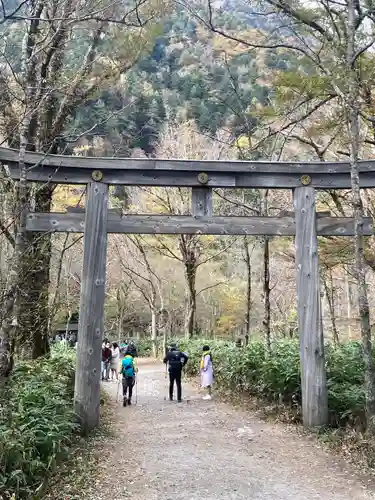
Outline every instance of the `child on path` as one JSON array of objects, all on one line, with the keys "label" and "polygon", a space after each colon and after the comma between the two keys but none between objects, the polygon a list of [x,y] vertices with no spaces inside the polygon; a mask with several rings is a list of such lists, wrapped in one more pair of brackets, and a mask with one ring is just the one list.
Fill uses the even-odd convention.
[{"label": "child on path", "polygon": [[202,388],[207,389],[207,394],[203,398],[204,400],[208,400],[212,399],[211,391],[213,382],[213,367],[212,356],[210,352],[210,347],[206,345],[203,348],[203,352],[200,364],[201,380],[201,384]]}]

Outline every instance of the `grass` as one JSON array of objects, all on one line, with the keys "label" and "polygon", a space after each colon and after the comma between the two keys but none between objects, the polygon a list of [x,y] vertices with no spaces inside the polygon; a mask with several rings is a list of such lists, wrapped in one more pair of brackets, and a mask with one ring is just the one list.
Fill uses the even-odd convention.
[{"label": "grass", "polygon": [[80,500],[84,498],[84,490],[101,476],[101,462],[108,439],[114,439],[111,423],[113,420],[112,410],[111,406],[107,405],[108,401],[107,397],[104,393],[102,399],[103,408],[101,415],[101,426],[88,439],[78,438],[71,444],[69,458],[60,464],[58,469],[50,480],[46,494],[43,496],[43,500]]},{"label": "grass", "polygon": [[73,402],[75,359],[74,351],[64,348],[53,348],[50,358],[27,362],[19,361],[11,375],[1,407],[0,416],[0,498],[34,498],[44,491],[49,477],[56,469],[57,463],[69,456],[70,448],[77,430],[73,412]]}]

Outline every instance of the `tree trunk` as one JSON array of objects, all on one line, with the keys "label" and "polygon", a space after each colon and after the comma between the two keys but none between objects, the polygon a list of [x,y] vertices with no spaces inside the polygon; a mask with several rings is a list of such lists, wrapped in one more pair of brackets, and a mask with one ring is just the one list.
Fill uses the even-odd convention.
[{"label": "tree trunk", "polygon": [[166,329],[164,329],[163,334],[163,356],[166,356],[167,352],[167,333]]},{"label": "tree trunk", "polygon": [[252,277],[251,258],[248,243],[248,239],[245,235],[243,242],[244,242],[244,249],[246,269],[246,283],[247,287],[246,300],[246,307],[245,330],[245,345],[248,345],[249,341],[250,333],[251,309],[252,282]]},{"label": "tree trunk", "polygon": [[14,284],[8,291],[4,298],[4,306],[1,319],[0,342],[0,393],[4,388],[7,380],[13,368],[13,360],[11,340],[12,338],[12,310],[13,312],[16,296],[16,287]]},{"label": "tree trunk", "polygon": [[269,262],[269,238],[264,236],[263,249],[263,285],[264,307],[264,319],[263,324],[264,328],[264,332],[268,350],[271,351],[271,322],[270,299],[270,285]]},{"label": "tree trunk", "polygon": [[365,369],[365,389],[367,429],[373,431],[375,426],[375,381],[374,366],[372,354],[372,342],[370,320],[370,313],[367,292],[365,269],[363,228],[364,222],[364,210],[360,190],[358,161],[359,157],[360,132],[359,119],[359,106],[358,102],[359,88],[357,77],[357,72],[352,63],[356,52],[356,7],[355,0],[348,0],[348,39],[347,44],[348,86],[347,105],[348,109],[350,145],[351,179],[352,200],[355,222],[355,272],[358,290],[358,302]]},{"label": "tree trunk", "polygon": [[17,188],[16,217],[16,234],[14,255],[10,272],[10,276],[8,286],[8,291],[5,296],[4,308],[1,320],[0,341],[0,387],[4,387],[7,378],[11,372],[13,365],[13,353],[16,340],[20,336],[19,332],[22,331],[22,322],[25,317],[24,312],[20,306],[21,291],[24,291],[25,274],[27,271],[26,261],[27,239],[26,224],[29,205],[29,191],[27,181],[27,169],[24,162],[24,158],[27,146],[27,138],[26,134],[29,125],[30,117],[26,114],[21,126],[20,139],[19,165],[20,179]]},{"label": "tree trunk", "polygon": [[[49,353],[49,300],[50,278],[51,244],[51,234],[41,235],[37,233],[32,238],[33,264],[30,273],[30,301],[29,314],[30,336],[32,340],[32,358],[35,359]],[[40,188],[35,197],[36,203],[35,212],[49,212],[51,208],[53,191],[53,186],[46,185]]]},{"label": "tree trunk", "polygon": [[[48,351],[48,339],[39,328],[39,324],[35,320],[33,313],[37,307],[43,307],[43,297],[41,296],[41,301],[35,300],[34,290],[38,287],[42,288],[45,294],[45,282],[39,282],[40,274],[33,274],[38,266],[33,259],[33,250],[30,245],[31,238],[26,231],[26,220],[30,200],[29,187],[27,183],[27,169],[24,164],[24,158],[25,152],[33,148],[37,127],[37,119],[36,92],[38,88],[37,65],[37,52],[35,48],[41,16],[45,4],[43,0],[38,1],[30,3],[29,8],[30,21],[25,34],[22,55],[22,62],[24,69],[23,82],[25,93],[23,114],[24,118],[20,127],[19,138],[19,150],[20,181],[18,185],[17,232],[15,251],[15,270],[12,284],[16,284],[16,295],[14,305],[15,311],[16,335],[13,340],[21,352],[26,352],[27,356],[38,356]],[[46,271],[49,272],[49,263]]]},{"label": "tree trunk", "polygon": [[121,342],[123,338],[123,337],[122,333],[123,329],[124,309],[121,303],[118,303],[118,309],[119,311],[118,316],[117,335],[119,341]]},{"label": "tree trunk", "polygon": [[64,239],[63,247],[59,257],[59,260],[57,268],[57,273],[55,287],[55,292],[53,298],[51,302],[50,313],[48,320],[48,328],[51,332],[53,322],[56,315],[57,310],[59,306],[60,294],[61,281],[63,266],[63,262],[70,235],[69,233],[66,233]]},{"label": "tree trunk", "polygon": [[159,311],[159,315],[158,328],[159,336],[161,335],[163,340],[162,341],[162,352],[163,356],[164,356],[166,352],[167,342],[167,329],[170,322],[169,321],[169,315],[168,310],[164,307],[164,303],[163,298],[161,292],[160,294],[161,302],[161,306]]},{"label": "tree trunk", "polygon": [[339,343],[339,336],[336,322],[335,299],[335,292],[333,283],[332,270],[330,269],[328,270],[329,276],[329,283],[324,275],[323,277],[323,282],[326,296],[328,305],[331,322],[332,328],[333,341],[337,346]]},{"label": "tree trunk", "polygon": [[192,338],[194,331],[195,318],[196,310],[196,290],[195,286],[196,280],[196,267],[188,262],[185,265],[186,289],[186,303],[185,326],[185,337],[187,340]]},{"label": "tree trunk", "polygon": [[[271,351],[271,322],[270,299],[270,284],[269,261],[269,237],[265,236],[263,240],[263,289],[264,311],[264,318],[263,323],[264,333],[268,350]],[[267,189],[262,197],[262,205],[261,212],[264,216],[268,216],[268,191]]]},{"label": "tree trunk", "polygon": [[349,339],[352,339],[352,326],[353,314],[352,310],[353,296],[353,292],[351,284],[349,280],[349,275],[347,269],[345,269],[345,287],[347,306],[347,328]]},{"label": "tree trunk", "polygon": [[155,307],[151,307],[151,336],[152,346],[153,358],[157,358],[158,353],[157,338],[157,311]]}]

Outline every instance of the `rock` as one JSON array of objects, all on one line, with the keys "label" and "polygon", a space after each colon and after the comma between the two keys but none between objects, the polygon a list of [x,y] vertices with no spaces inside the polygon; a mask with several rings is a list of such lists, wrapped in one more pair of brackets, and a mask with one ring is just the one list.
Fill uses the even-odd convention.
[{"label": "rock", "polygon": [[238,428],[237,433],[240,435],[253,435],[254,433],[254,431],[249,427],[245,426],[241,428]]}]

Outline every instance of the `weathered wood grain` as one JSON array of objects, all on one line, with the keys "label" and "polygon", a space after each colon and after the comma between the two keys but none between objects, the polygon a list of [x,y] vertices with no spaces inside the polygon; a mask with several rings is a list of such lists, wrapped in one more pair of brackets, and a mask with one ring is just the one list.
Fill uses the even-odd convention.
[{"label": "weathered wood grain", "polygon": [[[65,208],[67,213],[85,213],[85,208],[81,206],[69,206]],[[294,217],[294,211],[282,210],[277,215],[278,218],[287,216],[288,217]],[[317,217],[331,217],[331,211],[320,211],[316,213]],[[107,210],[109,215],[113,213],[117,214],[122,215],[122,208],[112,208]],[[196,189],[191,190],[194,192]],[[200,188],[196,188],[199,190]],[[212,203],[212,201],[209,202]],[[206,189],[208,188],[203,188]],[[194,199],[194,194],[193,197]]]},{"label": "weathered wood grain", "polygon": [[[323,173],[333,174],[340,173],[350,173],[350,165],[349,161],[339,162],[316,162],[312,161],[298,162],[267,161],[217,160],[189,160],[142,158],[137,159],[133,158],[82,157],[63,155],[48,155],[41,153],[27,152],[25,156],[25,163],[31,167],[48,166],[59,168],[65,167],[70,168],[93,169],[104,170],[108,169],[127,170],[154,170],[212,172],[246,172],[250,173],[260,172],[273,174],[282,173],[316,174]],[[12,162],[18,164],[19,156],[19,150],[0,148],[0,161],[4,163]],[[361,160],[359,164],[360,172],[375,171],[375,160]]]},{"label": "weathered wood grain", "polygon": [[[284,216],[289,216],[293,217],[295,216],[295,212],[293,211],[283,210],[278,213],[278,215],[279,217]],[[331,217],[331,212],[329,211],[318,211],[320,212],[316,212],[316,216],[319,217]]]},{"label": "weathered wood grain", "polygon": [[[102,181],[109,184],[140,186],[200,187],[198,173],[207,173],[209,178],[206,186],[213,188],[225,187],[248,188],[292,188],[301,186],[301,176],[308,174],[311,178],[311,186],[322,189],[351,189],[349,162],[274,162],[179,160],[119,158],[98,158],[50,155],[28,152],[25,158],[25,162],[29,168],[28,179],[34,182],[51,182],[63,184],[86,184],[92,180],[92,175],[95,170],[100,170],[104,176]],[[365,160],[360,163],[360,188],[375,188],[375,160]],[[17,180],[19,176],[18,159],[18,151],[0,147],[0,161],[9,166],[11,177]]]},{"label": "weathered wood grain", "polygon": [[191,212],[194,217],[203,216],[212,216],[212,189],[203,187],[199,188],[192,188],[192,203]]},{"label": "weathered wood grain", "polygon": [[[66,213],[79,213],[84,214],[85,212],[85,208],[80,206],[68,206],[70,207],[66,207]],[[108,210],[108,214],[116,214],[121,215],[122,213],[122,209],[120,208],[109,208]]]},{"label": "weathered wood grain", "polygon": [[319,268],[317,230],[317,221],[315,209],[315,193],[313,187],[300,187],[294,191],[294,200],[296,227],[296,236],[295,240],[296,252],[297,294],[297,305],[300,346],[303,425],[307,427],[325,426],[328,422],[328,402],[324,350],[324,342],[321,317],[320,279]]},{"label": "weathered wood grain", "polygon": [[81,217],[85,216],[84,251],[81,284],[81,291],[77,356],[74,403],[77,416],[82,427],[82,433],[87,434],[99,424],[100,402],[101,348],[104,331],[104,311],[106,268],[108,185],[99,183],[93,182],[87,186],[86,209],[85,214],[73,214]]},{"label": "weathered wood grain", "polygon": [[[281,236],[292,236],[296,235],[295,226],[295,218],[291,216],[277,217],[230,217],[216,216],[212,217],[202,216],[193,217],[189,216],[145,215],[126,215],[122,216],[109,212],[107,229],[109,233],[136,234],[198,234],[221,235],[258,235]],[[29,213],[27,220],[27,230],[34,232],[67,232],[80,233],[84,232],[85,220],[83,211],[76,213]],[[330,217],[317,217],[317,231],[319,236],[354,236],[354,218]],[[368,237],[374,234],[372,218],[365,218],[364,233]]]},{"label": "weathered wood grain", "polygon": [[[112,185],[145,186],[188,187],[202,187],[198,179],[199,170],[194,171],[172,170],[146,170],[130,169],[125,166],[123,170],[108,168],[102,171],[104,177],[102,181]],[[301,177],[302,173],[298,168],[293,172],[283,172],[276,169],[273,173],[257,171],[246,173],[216,170],[208,171],[209,179],[206,187],[217,188],[263,188],[288,189],[301,186]],[[91,163],[91,168],[71,167],[56,167],[47,165],[32,167],[27,176],[30,181],[42,183],[49,182],[64,184],[86,184],[92,180],[92,173],[98,168],[94,167],[95,163]],[[335,173],[329,173],[329,168],[323,173],[311,174],[311,186],[320,189],[351,189],[350,174],[341,172]],[[364,171],[360,177],[360,188],[375,188],[375,171]],[[11,177],[16,180],[19,178],[19,169],[17,163],[8,163]]]}]

